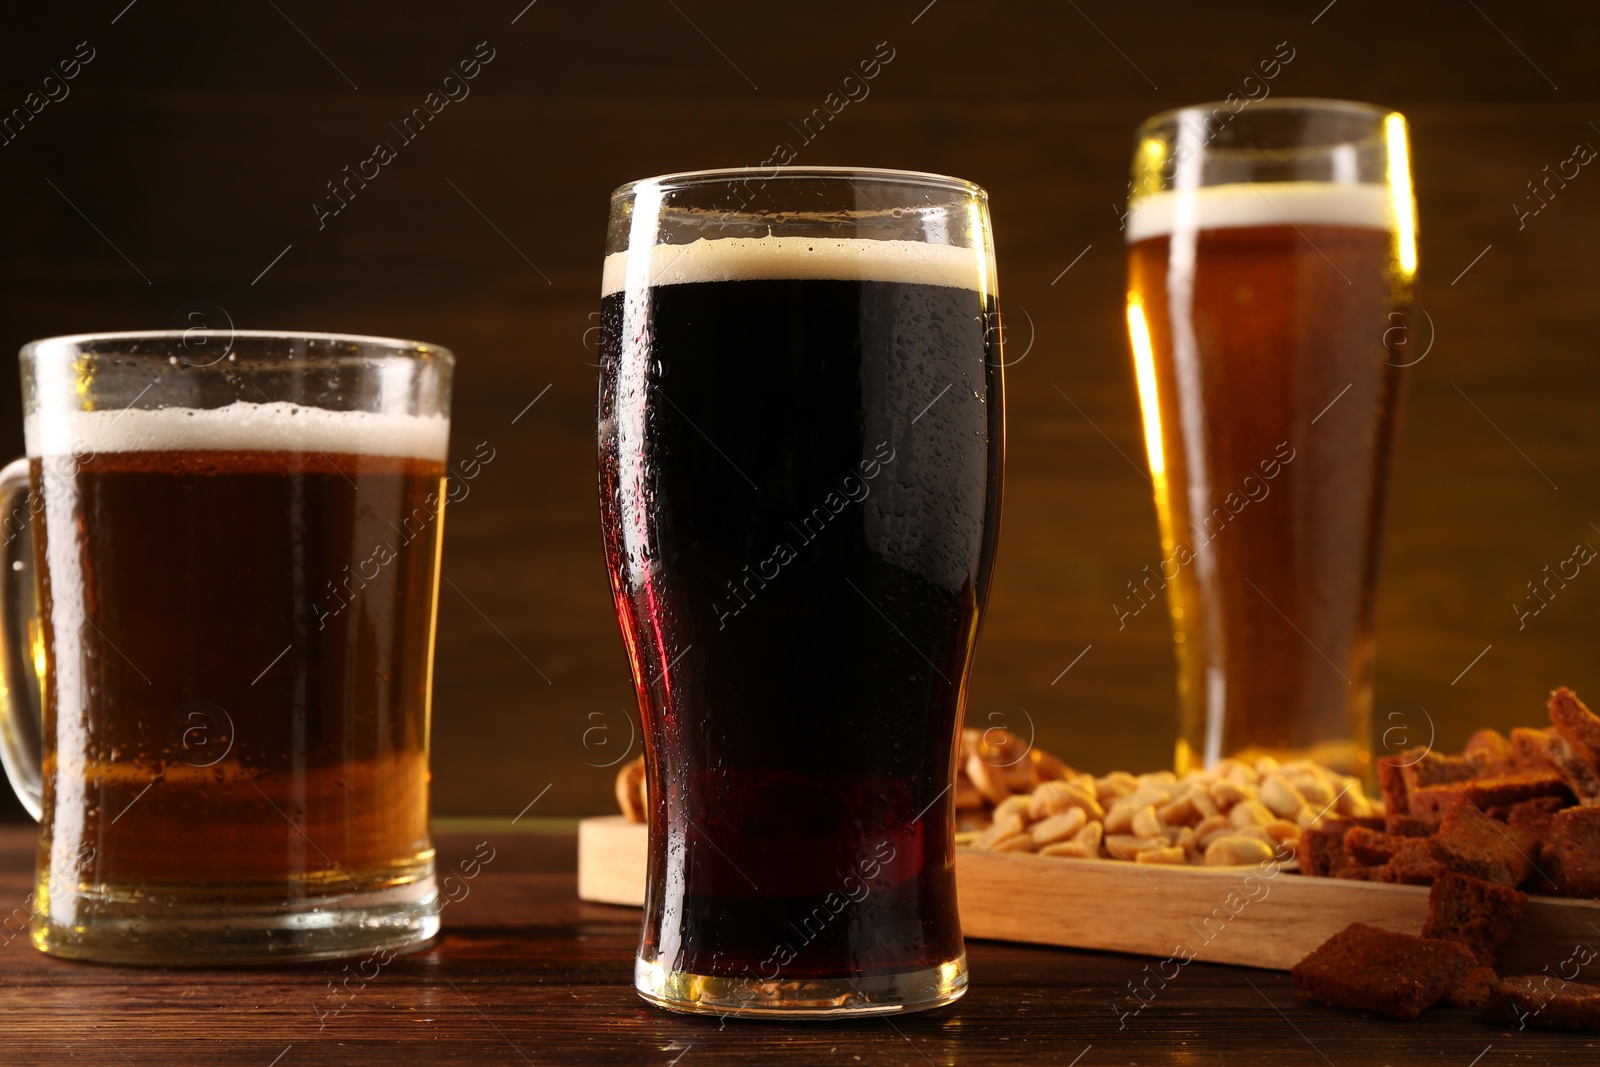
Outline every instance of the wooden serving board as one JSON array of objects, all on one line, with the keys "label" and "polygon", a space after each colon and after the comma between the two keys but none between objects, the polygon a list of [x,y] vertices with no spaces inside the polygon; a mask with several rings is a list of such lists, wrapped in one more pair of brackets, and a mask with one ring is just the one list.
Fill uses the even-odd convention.
[{"label": "wooden serving board", "polygon": [[[1305,877],[1287,869],[1269,875],[1255,867],[1223,868],[1143,866],[1111,860],[1084,860],[957,850],[957,888],[963,931],[966,936],[1286,970],[1351,922],[1364,922],[1401,932],[1419,934],[1427,913],[1428,888]],[[1574,958],[1592,960],[1582,973],[1600,981],[1600,902],[1534,896],[1499,961],[1503,974],[1547,973],[1576,978]],[[579,896],[587,901],[636,906],[644,904],[647,829],[620,816],[589,817],[579,827]]]}]

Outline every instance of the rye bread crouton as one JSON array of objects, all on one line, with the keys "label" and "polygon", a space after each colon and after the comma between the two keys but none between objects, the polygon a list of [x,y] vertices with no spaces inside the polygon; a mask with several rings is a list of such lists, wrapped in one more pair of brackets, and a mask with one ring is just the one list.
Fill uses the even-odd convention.
[{"label": "rye bread crouton", "polygon": [[1455,810],[1445,817],[1439,831],[1428,840],[1432,856],[1449,870],[1506,886],[1519,886],[1531,871],[1531,861],[1519,851],[1505,826],[1474,807],[1467,806]]},{"label": "rye bread crouton", "polygon": [[1461,942],[1473,950],[1480,968],[1494,967],[1496,953],[1508,938],[1526,908],[1528,896],[1514,888],[1451,872],[1440,877],[1433,885],[1429,898],[1429,912],[1421,934],[1427,938]]},{"label": "rye bread crouton", "polygon": [[1530,975],[1501,979],[1492,987],[1481,1015],[1483,1021],[1523,1029],[1527,1028],[1595,1032],[1600,1031],[1600,987],[1564,980],[1547,975]]},{"label": "rye bread crouton", "polygon": [[1306,998],[1406,1020],[1413,1019],[1458,986],[1477,965],[1471,950],[1461,943],[1433,940],[1355,922],[1328,940],[1292,968],[1291,976]]}]

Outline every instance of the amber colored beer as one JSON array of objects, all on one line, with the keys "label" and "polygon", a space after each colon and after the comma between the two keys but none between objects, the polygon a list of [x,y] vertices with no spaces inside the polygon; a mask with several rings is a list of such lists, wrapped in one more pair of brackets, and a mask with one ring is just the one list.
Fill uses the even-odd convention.
[{"label": "amber colored beer", "polygon": [[1130,221],[1129,319],[1162,535],[1162,559],[1135,576],[1116,612],[1123,621],[1165,594],[1177,644],[1182,719],[1176,760],[1179,772],[1229,756],[1310,756],[1347,772],[1362,773],[1370,758],[1365,738],[1372,696],[1373,618],[1386,485],[1403,389],[1403,360],[1389,349],[1402,344],[1409,291],[1398,271],[1385,187],[1298,182],[1282,186],[1239,184],[1199,189],[1179,208],[1171,192],[1135,211]]},{"label": "amber colored beer", "polygon": [[317,451],[202,449],[37,456],[32,461],[32,491],[45,505],[32,524],[44,620],[34,654],[42,659],[46,741],[39,891],[44,940],[71,941],[71,926],[129,892],[188,905],[214,901],[235,907],[381,890],[431,875],[433,852],[428,833],[428,699],[444,466],[441,459]]}]

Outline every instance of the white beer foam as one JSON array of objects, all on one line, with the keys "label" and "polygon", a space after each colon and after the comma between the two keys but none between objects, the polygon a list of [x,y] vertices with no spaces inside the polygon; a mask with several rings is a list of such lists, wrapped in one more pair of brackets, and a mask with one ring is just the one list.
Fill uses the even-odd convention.
[{"label": "white beer foam", "polygon": [[[602,297],[621,291],[629,285],[650,286],[696,282],[746,280],[848,280],[898,282],[966,289],[995,294],[994,258],[980,249],[906,241],[820,237],[770,236],[757,238],[700,239],[685,245],[656,245],[651,248],[648,265],[629,262],[633,255],[629,250],[609,254],[604,261]],[[635,267],[641,268],[640,274],[630,277]]]},{"label": "white beer foam", "polygon": [[321,409],[284,402],[257,403],[240,401],[212,409],[170,408],[32,413],[25,421],[26,453],[31,457],[77,454],[204,450],[338,453],[406,457],[444,462],[447,456],[449,421],[447,417]]},{"label": "white beer foam", "polygon": [[1384,230],[1395,229],[1395,217],[1391,193],[1386,185],[1301,181],[1293,182],[1233,183],[1157,193],[1139,202],[1127,218],[1126,240],[1130,243],[1175,232],[1225,228],[1317,224]]}]

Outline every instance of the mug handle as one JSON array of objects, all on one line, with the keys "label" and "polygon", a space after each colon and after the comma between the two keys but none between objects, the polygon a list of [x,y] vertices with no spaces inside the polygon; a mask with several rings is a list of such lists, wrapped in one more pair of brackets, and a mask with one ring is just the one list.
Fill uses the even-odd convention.
[{"label": "mug handle", "polygon": [[32,512],[30,504],[29,459],[20,458],[0,469],[0,609],[0,761],[20,801],[36,821],[42,812],[42,688],[32,652],[42,639],[33,579],[32,539],[28,520]]}]

